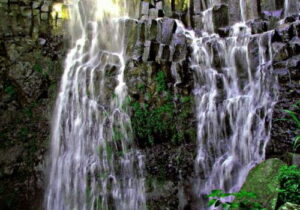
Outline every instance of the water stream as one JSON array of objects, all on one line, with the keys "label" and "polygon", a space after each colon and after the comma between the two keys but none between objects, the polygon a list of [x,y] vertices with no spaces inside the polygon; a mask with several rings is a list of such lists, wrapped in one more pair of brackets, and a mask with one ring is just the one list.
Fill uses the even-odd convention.
[{"label": "water stream", "polygon": [[124,17],[130,16],[135,6],[135,1],[116,1],[98,0],[92,1],[88,0],[78,1],[74,0],[71,4],[70,17],[70,31],[72,48],[68,53],[65,63],[65,70],[61,82],[61,86],[57,101],[52,126],[51,157],[49,181],[45,199],[45,208],[49,210],[131,209],[136,210],[145,209],[144,174],[143,156],[134,148],[132,130],[129,116],[127,114],[127,109],[124,105],[127,93],[124,78],[124,70],[125,66],[124,53],[125,46],[124,39]]}]

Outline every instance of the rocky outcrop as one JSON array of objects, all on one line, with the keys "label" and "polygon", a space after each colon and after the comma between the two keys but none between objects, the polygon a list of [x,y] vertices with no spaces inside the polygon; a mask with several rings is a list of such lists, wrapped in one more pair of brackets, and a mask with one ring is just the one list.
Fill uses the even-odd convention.
[{"label": "rocky outcrop", "polygon": [[282,156],[287,152],[293,152],[293,140],[297,134],[297,129],[296,124],[284,110],[289,110],[293,111],[300,116],[300,111],[296,105],[300,98],[300,87],[299,82],[300,76],[299,72],[300,66],[300,29],[300,22],[299,19],[290,24],[288,23],[275,30],[273,37],[273,44],[274,56],[273,69],[274,73],[278,75],[279,89],[279,97],[274,110],[273,121],[271,135],[271,139],[267,148],[267,157]]},{"label": "rocky outcrop", "polygon": [[44,183],[43,177],[44,169],[45,154],[48,143],[50,127],[50,119],[57,90],[58,82],[61,76],[62,68],[62,62],[64,58],[63,30],[60,27],[61,20],[50,19],[52,1],[8,1],[0,1],[0,139],[1,143],[0,150],[1,155],[0,162],[0,203],[1,209],[40,209],[42,199]]}]

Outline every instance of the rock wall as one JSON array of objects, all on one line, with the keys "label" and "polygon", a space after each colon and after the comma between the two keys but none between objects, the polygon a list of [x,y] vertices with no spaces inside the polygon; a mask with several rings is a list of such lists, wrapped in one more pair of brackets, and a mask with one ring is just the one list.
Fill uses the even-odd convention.
[{"label": "rock wall", "polygon": [[54,2],[41,0],[37,1],[27,0],[22,1],[6,0],[0,1],[0,142],[0,203],[1,209],[40,209],[42,200],[44,183],[43,179],[45,151],[49,143],[50,120],[58,84],[62,70],[62,62],[65,56],[65,48],[63,42],[62,19],[51,18],[52,4]]},{"label": "rock wall", "polygon": [[[196,153],[195,149],[196,123],[193,97],[194,75],[188,64],[191,52],[189,45],[191,40],[177,34],[178,24],[175,19],[181,20],[187,28],[194,29],[199,36],[207,29],[205,15],[209,2],[195,0],[190,2],[190,7],[179,6],[175,7],[177,1],[143,1],[141,5],[141,15],[138,21],[128,20],[127,40],[129,44],[127,50],[128,58],[126,70],[126,78],[130,99],[132,122],[137,144],[144,150],[146,158],[147,180],[147,203],[149,209],[176,209],[179,205],[181,209],[192,209],[196,200],[192,192],[194,179],[193,175],[194,161]],[[287,151],[292,151],[292,140],[295,136],[294,132],[296,128],[293,122],[282,121],[278,118],[288,118],[287,114],[283,112],[283,108],[298,111],[293,106],[299,98],[299,27],[300,21],[297,15],[288,17],[280,22],[284,15],[283,1],[265,0],[267,1],[246,1],[244,16],[246,23],[250,28],[253,35],[248,47],[251,65],[254,69],[258,64],[259,43],[265,46],[270,45],[274,62],[269,70],[278,76],[279,92],[279,97],[274,111],[273,123],[271,134],[271,140],[267,147],[267,158],[274,157],[279,157],[283,159]],[[228,37],[233,23],[243,20],[238,1],[221,1],[212,8],[212,30],[224,38]],[[217,46],[212,45],[212,52],[218,52]],[[264,34],[262,40],[255,34]],[[271,36],[266,31],[275,30]],[[185,117],[181,118],[180,113],[184,113]],[[161,85],[161,77],[165,81]],[[158,114],[160,110],[164,110],[162,114]]]}]

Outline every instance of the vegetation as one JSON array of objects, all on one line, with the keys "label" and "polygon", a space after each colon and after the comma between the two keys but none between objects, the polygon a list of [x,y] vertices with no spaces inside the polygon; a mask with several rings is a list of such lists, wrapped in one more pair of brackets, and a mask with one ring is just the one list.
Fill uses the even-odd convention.
[{"label": "vegetation", "polygon": [[[135,128],[135,133],[139,139],[147,140],[146,143],[153,144],[155,140],[155,136],[163,138],[170,138],[169,131],[175,129],[174,123],[170,123],[174,115],[174,109],[175,109],[171,93],[167,91],[164,72],[160,71],[157,75],[155,79],[156,83],[156,93],[163,93],[166,95],[163,99],[163,103],[160,105],[154,107],[150,107],[150,104],[138,102],[135,102],[131,104],[134,114],[132,120],[134,130]],[[151,100],[153,97],[153,95],[149,94],[146,96]],[[170,127],[168,126],[173,125]]]},{"label": "vegetation", "polygon": [[[257,195],[254,193],[245,191],[241,191],[236,193],[225,193],[221,190],[213,190],[208,196],[210,199],[207,206],[217,207],[221,207],[223,210],[236,209],[264,210],[265,208],[261,205],[263,204],[253,201],[257,199]],[[277,205],[276,210],[282,205],[288,202],[300,205],[300,170],[295,166],[281,166],[278,177],[279,185],[280,186],[278,190],[279,191]],[[231,202],[227,201],[229,200],[234,200]]]},{"label": "vegetation", "polygon": [[[241,191],[236,193],[225,193],[221,190],[214,190],[207,196],[212,199],[209,200],[208,205],[210,207],[220,207],[224,210],[233,209],[256,210],[265,210],[260,203],[256,202],[253,201],[253,199],[257,198],[257,195],[253,193],[245,191]],[[223,201],[228,199],[235,199],[239,201],[235,201],[235,200],[231,202],[225,201]]]},{"label": "vegetation", "polygon": [[[174,144],[184,139],[184,135],[183,129],[178,129],[175,122],[182,122],[189,117],[190,110],[189,108],[183,109],[180,113],[176,113],[176,107],[174,100],[174,96],[171,92],[167,87],[166,80],[166,76],[163,71],[159,71],[154,79],[155,83],[155,93],[145,90],[145,96],[147,99],[147,101],[130,101],[130,107],[133,112],[131,120],[135,135],[138,140],[140,145],[144,146],[149,145],[153,145],[154,143],[158,143],[158,139],[166,139],[171,140]],[[176,96],[180,97],[180,101],[181,105],[184,105],[190,103],[191,99],[190,97]],[[145,85],[138,85],[136,89],[142,90],[146,89]],[[184,132],[191,133],[188,129]]]},{"label": "vegetation", "polygon": [[[290,117],[291,118],[287,120],[291,120],[296,126],[296,129],[294,131],[295,135],[296,135],[294,139],[293,140],[293,148],[296,152],[300,145],[300,119],[297,114],[296,112],[289,110],[284,110],[284,112],[288,114]],[[294,106],[296,109],[297,110],[300,112],[300,100],[298,100],[296,104]]]},{"label": "vegetation", "polygon": [[279,202],[282,204],[289,202],[300,205],[300,170],[295,166],[283,166],[280,170],[278,177],[279,182],[280,186],[279,193]]}]

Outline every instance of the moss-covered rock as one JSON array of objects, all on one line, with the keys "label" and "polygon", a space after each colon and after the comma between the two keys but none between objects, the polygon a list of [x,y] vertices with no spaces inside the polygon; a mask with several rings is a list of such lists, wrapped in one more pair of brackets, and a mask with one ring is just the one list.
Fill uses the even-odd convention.
[{"label": "moss-covered rock", "polygon": [[285,163],[278,159],[270,159],[263,162],[252,169],[249,174],[242,188],[243,191],[251,192],[256,194],[257,198],[252,201],[254,201],[262,204],[264,208],[271,209],[275,209],[276,204],[277,202],[279,183],[277,176],[281,167],[285,165]]},{"label": "moss-covered rock", "polygon": [[278,209],[280,210],[299,210],[300,208],[300,206],[289,202],[286,203],[282,206]]},{"label": "moss-covered rock", "polygon": [[191,88],[189,85],[181,87],[174,87],[175,82],[171,72],[171,63],[168,62],[159,64],[154,62],[150,63],[135,64],[135,66],[128,66],[125,74],[126,82],[128,86],[128,91],[130,99],[131,121],[138,145],[142,147],[156,143],[164,143],[168,142],[172,143],[189,142],[196,139],[196,129],[194,117],[194,101],[191,95]]}]

